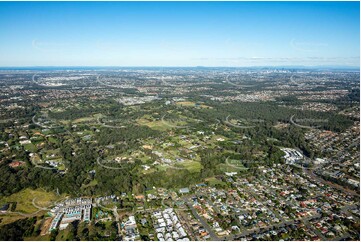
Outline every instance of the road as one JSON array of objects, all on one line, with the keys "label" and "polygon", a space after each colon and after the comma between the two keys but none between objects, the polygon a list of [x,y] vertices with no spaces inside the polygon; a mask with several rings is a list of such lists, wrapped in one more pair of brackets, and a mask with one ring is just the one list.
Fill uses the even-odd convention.
[{"label": "road", "polygon": [[117,225],[118,231],[118,235],[121,235],[121,229],[119,221],[120,221],[118,212],[117,211],[117,206],[114,206],[112,210],[115,217],[115,218]]},{"label": "road", "polygon": [[197,212],[192,205],[192,203],[189,199],[189,197],[184,197],[186,198],[183,198],[185,203],[186,203],[191,210],[192,213],[197,220],[201,223],[204,228],[208,231],[212,241],[220,241],[219,237],[214,233],[212,229],[208,224],[203,218],[199,216]]},{"label": "road", "polygon": [[45,126],[41,124],[40,123],[35,121],[35,116],[36,116],[35,114],[32,118],[33,123],[38,126],[40,126],[40,127],[45,129],[46,127],[48,129],[52,127]]},{"label": "road", "polygon": [[117,225],[118,231],[118,236],[122,235],[121,234],[121,229],[119,221],[120,221],[120,215],[119,217],[117,206],[114,206],[112,209],[102,206],[99,201],[98,203],[97,201],[96,206],[103,208],[102,209],[108,210],[113,212]]},{"label": "road", "polygon": [[57,168],[53,167],[48,167],[37,165],[34,166],[34,167],[43,169],[52,170],[57,170]]},{"label": "road", "polygon": [[37,197],[33,198],[32,203],[32,205],[36,208],[40,210],[50,210],[51,206],[55,205],[56,202],[52,203],[50,206],[46,207],[42,207],[38,205],[35,203],[36,199],[36,198]]},{"label": "road", "polygon": [[305,226],[311,231],[312,231],[317,234],[318,237],[323,241],[327,240],[321,232],[317,229],[313,227],[312,226],[309,222],[310,221],[304,221]]},{"label": "road", "polygon": [[[296,222],[296,221],[300,221],[304,223],[307,227],[316,233],[322,240],[326,240],[326,239],[317,229],[313,229],[310,224],[309,221],[316,218],[320,218],[322,214],[317,214],[312,216],[304,218],[299,218],[292,220],[287,220],[277,224],[268,226],[267,227],[250,229],[243,232],[235,235],[231,235],[226,238],[226,240],[230,241],[244,237],[254,233],[259,233],[261,230],[266,231],[272,229],[276,229],[282,227],[286,225],[290,225]],[[337,238],[333,239],[334,241],[338,241],[349,237],[351,236],[347,233]],[[350,205],[342,208],[341,209],[341,210],[345,211],[349,209],[356,208],[358,207],[355,205]]]},{"label": "road", "polygon": [[241,85],[233,83],[230,81],[229,82],[229,78],[230,74],[228,74],[225,79],[227,79],[225,81],[229,84],[240,88],[243,89],[245,87],[252,87],[256,85]]},{"label": "road", "polygon": [[331,241],[340,241],[345,240],[349,238],[350,238],[350,234],[348,233],[347,233],[343,235],[335,238]]},{"label": "road", "polygon": [[98,157],[97,160],[97,164],[103,167],[103,168],[115,170],[121,170],[127,168],[125,167],[113,167],[107,166],[101,163],[100,161],[100,157]]},{"label": "road", "polygon": [[257,228],[246,230],[239,234],[233,235],[228,236],[226,240],[232,240],[239,239],[243,237],[247,236],[254,233],[258,234],[261,230],[263,231],[267,231],[271,229],[275,229],[288,225],[290,225],[296,222],[297,221],[301,221],[303,222],[308,221],[312,219],[321,217],[322,216],[318,214],[305,218],[300,218],[292,220],[283,221],[283,222],[277,224],[271,225],[261,228]]},{"label": "road", "polygon": [[170,124],[166,121],[165,122],[164,117],[168,114],[166,114],[162,116],[161,120],[163,124],[169,127],[174,128],[187,128],[188,126],[187,125],[183,126],[174,125]]},{"label": "road", "polygon": [[359,207],[355,205],[347,205],[349,206],[345,206],[341,208],[341,211],[348,215],[349,216],[353,217],[355,220],[359,222],[360,221],[360,217],[358,216],[356,216],[349,211],[349,210],[356,209]]},{"label": "road", "polygon": [[126,126],[121,125],[123,126],[114,126],[105,124],[101,122],[100,117],[99,118],[98,116],[97,121],[101,126],[108,128],[116,128],[117,129],[126,128]]},{"label": "road", "polygon": [[301,128],[311,129],[315,129],[313,127],[301,125],[294,122],[293,119],[293,117],[296,115],[292,115],[290,118],[290,122],[294,125]]},{"label": "road", "polygon": [[306,169],[304,168],[305,173],[309,175],[311,177],[326,185],[330,186],[343,192],[348,195],[352,195],[355,196],[360,197],[360,194],[352,190],[346,188],[340,185],[327,181],[323,179],[312,171],[316,169]]},{"label": "road", "polygon": [[253,128],[256,126],[243,126],[234,124],[229,121],[229,119],[230,115],[228,115],[225,120],[224,122],[228,125],[239,128],[247,129],[248,128]]},{"label": "road", "polygon": [[8,211],[6,213],[16,214],[26,217],[32,217],[39,213],[40,212],[44,211],[43,209],[39,209],[39,210],[33,213],[29,214],[20,212],[16,212]]}]

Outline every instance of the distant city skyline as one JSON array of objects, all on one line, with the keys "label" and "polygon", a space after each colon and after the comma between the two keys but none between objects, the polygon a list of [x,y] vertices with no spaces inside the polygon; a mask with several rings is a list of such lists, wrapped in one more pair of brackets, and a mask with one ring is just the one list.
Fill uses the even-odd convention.
[{"label": "distant city skyline", "polygon": [[360,2],[354,2],[0,2],[0,66],[175,66],[228,66],[239,67],[262,66],[347,66],[360,67]]}]

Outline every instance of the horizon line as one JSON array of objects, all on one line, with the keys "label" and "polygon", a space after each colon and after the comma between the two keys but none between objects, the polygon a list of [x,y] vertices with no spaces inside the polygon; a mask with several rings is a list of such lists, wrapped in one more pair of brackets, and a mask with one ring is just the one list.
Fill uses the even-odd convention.
[{"label": "horizon line", "polygon": [[359,66],[355,65],[300,65],[294,64],[296,65],[263,65],[241,66],[206,66],[201,65],[187,66],[159,66],[153,65],[155,66],[149,65],[113,65],[35,65],[13,66],[0,66],[0,68],[45,68],[68,67],[81,67],[85,68],[90,67],[110,67],[123,68],[127,68],[131,67],[132,68],[136,67],[141,68],[139,67],[156,68],[200,68],[198,67],[207,68],[259,68],[263,67],[282,68],[304,67],[305,68],[318,68],[322,67],[327,68],[354,68],[359,69],[361,68],[360,64]]}]

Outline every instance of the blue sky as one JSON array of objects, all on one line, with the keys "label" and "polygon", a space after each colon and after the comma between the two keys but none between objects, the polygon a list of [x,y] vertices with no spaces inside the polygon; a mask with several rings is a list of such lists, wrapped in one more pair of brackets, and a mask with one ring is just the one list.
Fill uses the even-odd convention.
[{"label": "blue sky", "polygon": [[0,2],[0,66],[199,66],[228,66],[327,65],[360,66],[360,2],[354,2]]}]

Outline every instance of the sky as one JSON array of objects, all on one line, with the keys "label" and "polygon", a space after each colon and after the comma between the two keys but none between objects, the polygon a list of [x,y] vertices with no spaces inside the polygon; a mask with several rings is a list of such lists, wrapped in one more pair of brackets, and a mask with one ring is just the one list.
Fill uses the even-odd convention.
[{"label": "sky", "polygon": [[297,65],[312,66],[360,66],[360,2],[354,2],[0,2],[0,66],[184,66],[293,66]]}]

